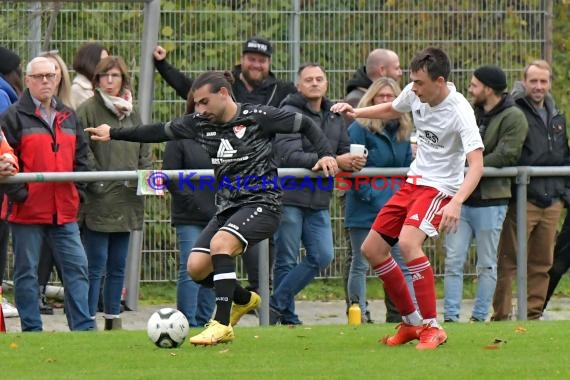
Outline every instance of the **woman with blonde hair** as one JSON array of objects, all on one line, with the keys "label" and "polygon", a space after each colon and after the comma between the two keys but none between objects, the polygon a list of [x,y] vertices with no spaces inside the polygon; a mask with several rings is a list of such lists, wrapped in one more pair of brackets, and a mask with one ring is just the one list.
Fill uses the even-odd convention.
[{"label": "woman with blonde hair", "polygon": [[[359,303],[362,315],[362,320],[366,322],[366,276],[370,266],[361,252],[360,248],[367,235],[379,211],[393,194],[398,190],[391,178],[382,177],[373,179],[370,183],[351,188],[346,195],[345,224],[349,231],[352,248],[352,260],[350,265],[347,290],[350,301]],[[412,123],[409,115],[405,114],[398,119],[393,120],[373,119],[357,119],[348,127],[348,133],[352,144],[360,144],[365,146],[368,151],[366,167],[408,167],[412,160],[411,145],[409,139],[412,129]],[[398,85],[392,78],[383,77],[376,80],[368,89],[359,102],[358,107],[364,107],[393,101],[399,95],[401,91]],[[396,261],[402,268],[407,279],[409,288],[413,296],[413,289],[409,272],[401,256],[398,244],[392,247],[392,255]],[[387,322],[397,322],[390,313],[387,313]]]},{"label": "woman with blonde hair", "polygon": [[53,51],[45,52],[39,55],[50,59],[54,63],[56,70],[56,81],[57,85],[55,95],[62,101],[65,106],[71,107],[72,104],[71,99],[71,80],[69,75],[68,68],[62,57],[58,54],[57,49]]}]

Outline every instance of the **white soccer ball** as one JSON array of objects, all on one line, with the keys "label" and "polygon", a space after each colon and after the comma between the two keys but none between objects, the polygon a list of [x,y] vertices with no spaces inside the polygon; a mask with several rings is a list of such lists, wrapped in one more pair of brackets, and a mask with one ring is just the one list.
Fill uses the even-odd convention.
[{"label": "white soccer ball", "polygon": [[147,323],[147,334],[151,341],[157,346],[161,348],[176,348],[183,344],[189,332],[189,324],[187,319],[182,312],[172,308],[162,308],[152,314]]}]

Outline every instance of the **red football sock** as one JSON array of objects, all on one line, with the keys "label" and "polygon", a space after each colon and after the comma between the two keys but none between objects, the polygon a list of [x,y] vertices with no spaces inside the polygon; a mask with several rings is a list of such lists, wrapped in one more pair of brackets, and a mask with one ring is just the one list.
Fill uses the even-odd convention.
[{"label": "red football sock", "polygon": [[383,281],[385,290],[402,316],[408,315],[412,313],[416,310],[403,274],[400,268],[391,256],[390,258],[373,268],[376,275]]},{"label": "red football sock", "polygon": [[437,318],[435,288],[433,271],[429,259],[425,256],[423,256],[410,261],[407,265],[411,274],[416,298],[420,313],[424,319],[433,319]]}]

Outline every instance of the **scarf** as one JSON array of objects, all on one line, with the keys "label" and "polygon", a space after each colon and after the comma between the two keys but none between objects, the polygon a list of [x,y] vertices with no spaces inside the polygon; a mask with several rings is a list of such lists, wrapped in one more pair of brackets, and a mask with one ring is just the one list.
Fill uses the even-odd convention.
[{"label": "scarf", "polygon": [[131,92],[127,89],[124,89],[122,93],[119,97],[112,96],[106,93],[99,88],[97,89],[106,107],[117,116],[120,121],[131,114],[133,109]]}]

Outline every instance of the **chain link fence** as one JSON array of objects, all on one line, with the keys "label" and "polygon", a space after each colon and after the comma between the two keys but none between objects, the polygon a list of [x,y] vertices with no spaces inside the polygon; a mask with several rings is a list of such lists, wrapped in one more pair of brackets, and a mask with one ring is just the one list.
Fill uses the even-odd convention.
[{"label": "chain link fence", "polygon": [[[408,78],[407,68],[414,54],[429,45],[441,47],[449,53],[453,66],[451,79],[461,91],[465,93],[472,70],[483,64],[495,63],[505,69],[510,85],[519,78],[522,69],[529,60],[545,56],[548,32],[547,1],[470,0],[446,1],[381,0],[373,1],[325,0],[161,0],[159,43],[168,50],[167,59],[191,77],[210,69],[229,69],[239,62],[242,42],[252,35],[263,35],[273,42],[272,71],[279,77],[293,81],[298,64],[309,61],[321,63],[328,72],[330,99],[342,99],[345,84],[357,68],[363,66],[368,52],[379,47],[390,48],[399,54],[405,82]],[[13,1],[0,3],[0,44],[19,53],[25,63],[42,50],[57,50],[71,68],[76,49],[84,42],[95,40],[106,46],[112,54],[123,56],[131,69],[135,88],[140,65],[144,1],[42,2]],[[174,281],[177,276],[178,251],[175,234],[169,220],[170,204],[168,196],[147,199],[141,281]],[[156,75],[154,85],[153,120],[167,120],[184,112],[185,103]],[[335,261],[321,275],[325,277],[340,277],[344,271],[346,250],[343,222],[336,196],[331,205],[335,243]],[[429,241],[425,247],[437,275],[443,275],[443,258],[442,239]],[[162,144],[155,146],[156,167],[160,169]],[[474,273],[474,257],[466,265],[466,273]]]}]

